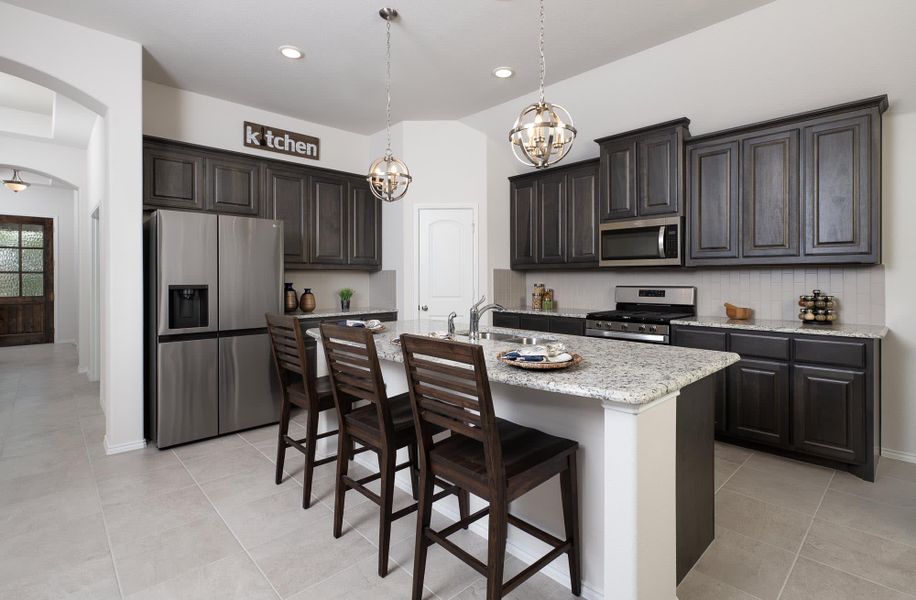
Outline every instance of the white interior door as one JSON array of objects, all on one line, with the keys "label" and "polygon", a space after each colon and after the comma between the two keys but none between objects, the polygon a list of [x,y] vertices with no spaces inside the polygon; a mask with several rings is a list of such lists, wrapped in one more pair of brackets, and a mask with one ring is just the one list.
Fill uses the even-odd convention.
[{"label": "white interior door", "polygon": [[474,210],[470,208],[418,208],[418,311],[420,318],[445,319],[451,311],[457,312],[460,317],[465,315],[476,298],[476,249],[474,223]]}]

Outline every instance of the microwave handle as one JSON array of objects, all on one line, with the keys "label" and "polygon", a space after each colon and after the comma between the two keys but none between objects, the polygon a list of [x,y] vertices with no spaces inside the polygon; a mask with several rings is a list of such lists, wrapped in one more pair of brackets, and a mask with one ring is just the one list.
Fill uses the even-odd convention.
[{"label": "microwave handle", "polygon": [[665,247],[665,239],[666,225],[659,226],[658,241],[658,257],[662,259],[666,258]]}]

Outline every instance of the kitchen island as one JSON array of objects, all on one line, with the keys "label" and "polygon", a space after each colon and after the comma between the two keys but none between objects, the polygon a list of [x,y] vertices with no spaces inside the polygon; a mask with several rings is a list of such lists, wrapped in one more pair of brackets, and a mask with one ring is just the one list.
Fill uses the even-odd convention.
[{"label": "kitchen island", "polygon": [[[678,538],[703,525],[712,532],[713,441],[711,375],[738,361],[737,354],[648,344],[552,334],[548,335],[584,358],[580,366],[560,371],[525,371],[497,362],[496,353],[517,347],[516,343],[482,340],[497,416],[579,442],[581,538],[584,598],[674,600],[682,561],[694,562],[711,537],[689,557],[677,556]],[[445,328],[443,322],[401,321],[386,323],[388,331],[376,335],[375,343],[390,396],[408,390],[400,346],[391,342],[403,333],[423,334]],[[563,533],[557,481],[551,481],[512,504],[512,512],[556,534]],[[518,531],[510,531],[508,551],[529,563],[546,553],[546,545]],[[545,568],[546,574],[568,584],[567,565],[563,557]],[[457,518],[457,507],[439,502],[435,508]],[[492,331],[523,335],[531,332],[491,327]],[[703,507],[703,514],[692,514],[691,503]],[[691,485],[675,486],[679,477]],[[675,501],[688,491],[686,502]],[[312,328],[308,333],[317,339],[318,331]],[[690,461],[693,446],[698,460]],[[485,536],[484,525],[475,530]],[[407,488],[407,479],[398,482]],[[694,473],[700,480],[689,480]]]}]

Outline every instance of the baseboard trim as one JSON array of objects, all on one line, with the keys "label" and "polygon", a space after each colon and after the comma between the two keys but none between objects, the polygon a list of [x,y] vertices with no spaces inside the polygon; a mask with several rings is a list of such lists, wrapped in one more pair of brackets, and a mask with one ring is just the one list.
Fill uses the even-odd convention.
[{"label": "baseboard trim", "polygon": [[[509,540],[506,547],[507,552],[527,564],[532,564],[542,557],[537,555]],[[543,568],[540,572],[566,588],[570,586],[569,575],[550,564]],[[582,582],[581,598],[588,600],[604,600],[604,594]],[[452,521],[458,521],[461,517],[455,509],[444,507],[444,502],[437,502],[433,509]],[[408,477],[398,474],[395,478],[395,485],[400,489],[408,494],[412,493],[411,484]],[[469,526],[470,530],[486,540],[488,536],[488,528],[478,521]],[[357,455],[354,461],[373,471],[378,471],[378,462],[366,460],[365,455]]]},{"label": "baseboard trim", "polygon": [[106,435],[104,438],[104,448],[107,455],[112,455],[145,448],[147,444],[145,439],[114,445],[110,444]]},{"label": "baseboard trim", "polygon": [[911,453],[882,448],[881,453],[882,456],[893,459],[916,464],[916,453]]}]

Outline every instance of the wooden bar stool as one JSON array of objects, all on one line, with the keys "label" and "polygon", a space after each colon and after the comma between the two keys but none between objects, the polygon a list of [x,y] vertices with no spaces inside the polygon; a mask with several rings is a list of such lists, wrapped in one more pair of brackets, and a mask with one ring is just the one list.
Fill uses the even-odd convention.
[{"label": "wooden bar stool", "polygon": [[[348,403],[338,404],[338,415],[340,427],[333,529],[334,538],[340,538],[342,531],[345,492],[349,489],[356,490],[377,504],[380,510],[378,574],[383,577],[387,576],[391,526],[392,522],[416,511],[417,503],[393,512],[394,477],[398,471],[409,467],[414,498],[417,499],[418,481],[417,440],[408,393],[389,398],[379,365],[373,334],[368,330],[325,323],[320,326],[321,334],[334,396],[338,399],[345,398],[368,401],[366,405],[354,408]],[[346,450],[354,441],[377,453],[380,472],[356,480],[349,477]],[[442,481],[437,481],[443,490],[436,494],[429,493],[430,503],[453,493],[458,495],[462,516],[468,516],[468,493]],[[396,464],[396,451],[406,447],[410,456],[407,462]],[[381,494],[376,494],[365,487],[368,482],[381,479]]]},{"label": "wooden bar stool", "polygon": [[[572,594],[580,596],[581,582],[576,454],[579,443],[515,424],[495,417],[483,351],[480,345],[438,340],[423,336],[405,334],[400,337],[405,360],[411,403],[418,432],[420,457],[420,488],[412,598],[418,600],[422,597],[428,546],[436,542],[487,578],[487,600],[498,600],[563,553],[568,555]],[[508,513],[509,503],[558,474],[560,475],[561,496],[566,539],[562,540]],[[447,480],[489,502],[489,506],[440,531],[431,530],[431,495],[434,478]],[[553,547],[550,552],[507,582],[503,582],[507,529],[510,524]],[[452,533],[489,514],[487,563],[483,563],[447,539]],[[450,429],[451,437],[433,442],[433,434],[442,428]]]},{"label": "wooden bar stool", "polygon": [[[329,378],[316,379],[310,372],[304,340],[298,320],[294,317],[267,314],[266,319],[271,341],[272,353],[282,389],[282,404],[279,426],[275,481],[278,485],[282,482],[282,478],[286,449],[292,446],[305,455],[305,471],[303,485],[303,509],[310,508],[313,468],[336,460],[336,455],[315,460],[317,440],[338,434],[338,429],[318,434],[319,413],[334,408],[334,399]],[[297,440],[288,435],[292,405],[300,407],[307,411],[306,437]]]}]

